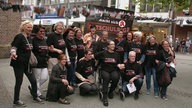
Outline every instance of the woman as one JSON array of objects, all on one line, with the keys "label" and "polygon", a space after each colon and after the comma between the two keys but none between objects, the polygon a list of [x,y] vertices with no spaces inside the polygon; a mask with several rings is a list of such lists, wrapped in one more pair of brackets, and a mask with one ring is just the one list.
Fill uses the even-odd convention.
[{"label": "woman", "polygon": [[66,95],[67,96],[73,93],[73,89],[69,84],[68,80],[67,79],[67,70],[65,66],[66,64],[67,59],[66,55],[62,54],[58,56],[58,63],[55,65],[53,67],[50,78],[48,86],[48,89],[46,99],[49,101],[57,101],[62,104],[70,104],[69,100],[66,99]]},{"label": "woman", "polygon": [[[107,95],[108,93],[108,96],[111,100],[113,97],[113,92],[117,86],[120,76],[119,68],[120,69],[122,69],[120,62],[121,64],[121,62],[119,58],[120,58],[118,54],[114,51],[115,47],[115,45],[114,41],[110,41],[108,42],[107,51],[100,52],[96,54],[95,55],[95,59],[98,60],[99,60],[101,67],[100,73],[103,80],[103,104],[104,106],[108,106],[108,102]],[[111,82],[110,90],[108,91],[109,82]]]},{"label": "woman", "polygon": [[123,31],[119,31],[117,35],[117,39],[116,37],[114,41],[115,43],[115,47],[116,45],[115,50],[120,56],[121,63],[125,62],[124,61],[124,55],[126,42],[123,36],[124,36],[123,33]]},{"label": "woman", "polygon": [[97,92],[97,87],[95,83],[94,73],[95,67],[95,60],[93,58],[93,54],[91,50],[88,49],[86,50],[85,51],[84,59],[79,61],[78,65],[77,66],[76,71],[75,75],[76,74],[78,86],[79,86],[80,94],[82,96],[90,94],[96,94]]},{"label": "woman", "polygon": [[63,36],[67,38],[65,39],[66,43],[66,47],[69,55],[70,62],[70,66],[68,68],[68,72],[67,70],[68,76],[68,78],[67,76],[70,85],[76,86],[75,76],[75,72],[77,57],[77,46],[74,39],[74,30],[72,28],[68,28],[65,32]]},{"label": "woman", "polygon": [[45,98],[40,91],[41,85],[43,85],[48,79],[48,71],[47,67],[48,53],[48,48],[45,38],[44,39],[45,33],[45,28],[41,26],[37,26],[36,29],[37,34],[36,37],[34,37],[32,41],[33,47],[33,52],[35,55],[38,61],[38,63],[36,67],[31,69],[34,74],[37,82],[37,94],[41,99],[45,99]]},{"label": "woman", "polygon": [[155,61],[157,57],[158,52],[159,52],[158,48],[158,44],[156,42],[156,38],[154,36],[150,36],[149,39],[148,43],[146,44],[145,51],[146,49],[145,54],[146,55],[145,58],[144,67],[146,76],[146,80],[147,94],[148,95],[150,94],[151,84],[151,75],[153,76],[154,92],[154,96],[157,97],[158,97],[158,92],[159,94],[158,88],[158,84],[156,76],[156,66]]},{"label": "woman", "polygon": [[67,62],[68,60],[69,62],[68,55],[66,47],[66,44],[63,37],[64,26],[63,22],[57,22],[54,26],[53,30],[54,29],[55,31],[48,36],[47,40],[47,44],[49,48],[49,54],[50,58],[48,62],[48,67],[49,75],[53,66],[54,65],[58,62],[57,59],[58,55],[64,53],[62,54],[66,54],[67,58]]},{"label": "woman", "polygon": [[[167,100],[168,100],[167,97],[167,88],[171,82],[172,81],[172,77],[169,72],[168,70],[176,65],[175,54],[171,48],[169,42],[165,40],[164,41],[163,40],[161,44],[162,46],[162,50],[159,51],[157,58],[155,62],[156,62],[158,66],[157,71],[157,78],[159,85],[160,94],[162,99]],[[162,82],[161,78],[162,79],[163,76],[165,80],[162,84],[161,82]],[[163,69],[160,69],[161,68]]]},{"label": "woman", "polygon": [[32,43],[31,37],[30,36],[32,29],[33,25],[32,22],[28,21],[25,21],[21,23],[20,28],[20,33],[15,36],[14,39],[11,44],[12,47],[10,52],[11,54],[11,61],[10,65],[13,67],[15,76],[16,84],[15,82],[14,95],[14,99],[13,104],[19,106],[27,106],[19,99],[20,95],[20,89],[22,84],[23,78],[23,74],[25,74],[30,82],[32,87],[33,100],[37,102],[42,102],[42,100],[38,97],[37,92],[37,85],[36,80],[34,76],[35,75],[30,72],[29,71],[29,59],[31,52],[31,51],[33,47],[31,43]]},{"label": "woman", "polygon": [[75,32],[75,42],[77,46],[77,60],[78,62],[80,58],[81,59],[83,56],[84,58],[84,52],[85,48],[82,38],[82,33],[81,29],[78,28]]}]

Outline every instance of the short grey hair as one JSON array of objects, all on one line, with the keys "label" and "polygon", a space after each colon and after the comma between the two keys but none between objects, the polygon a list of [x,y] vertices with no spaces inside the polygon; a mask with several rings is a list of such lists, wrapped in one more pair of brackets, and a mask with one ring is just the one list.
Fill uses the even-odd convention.
[{"label": "short grey hair", "polygon": [[131,55],[136,55],[136,52],[134,51],[130,51],[129,53],[129,57]]},{"label": "short grey hair", "polygon": [[141,38],[142,34],[142,32],[138,31],[137,31],[132,34],[135,36],[137,36]]},{"label": "short grey hair", "polygon": [[61,24],[61,26],[62,24],[64,28],[64,23],[61,21],[60,21],[56,23],[55,24],[53,29],[56,30],[56,27]]}]

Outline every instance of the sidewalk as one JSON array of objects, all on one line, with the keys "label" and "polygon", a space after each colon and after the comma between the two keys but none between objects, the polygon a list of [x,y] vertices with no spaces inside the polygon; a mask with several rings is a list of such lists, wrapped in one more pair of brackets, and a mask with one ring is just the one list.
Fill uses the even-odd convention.
[{"label": "sidewalk", "polygon": [[[126,97],[125,101],[121,101],[119,97],[116,93],[114,99],[110,99],[109,102],[109,108],[116,108],[120,106],[122,107],[120,108],[125,108],[129,106],[129,108],[146,108],[150,107],[163,108],[192,108],[192,88],[191,84],[192,80],[191,68],[192,64],[192,55],[186,55],[178,54],[176,55],[177,63],[177,76],[174,80],[173,78],[173,83],[169,86],[168,91],[168,101],[165,101],[160,98],[155,98],[153,94],[153,88],[150,95],[146,95],[145,79],[142,89],[142,93],[140,96],[139,100],[135,101],[132,96],[130,96]],[[27,80],[25,75],[21,89],[20,95],[20,99],[22,100],[27,104],[27,108],[55,108],[53,107],[61,108],[65,107],[70,108],[105,108],[100,100],[98,96],[91,96],[83,97],[79,96],[79,92],[77,88],[75,94],[69,97],[68,97],[71,102],[71,104],[67,106],[62,104],[58,104],[57,102],[45,102],[45,104],[42,104],[34,103],[27,87],[29,85],[29,81]],[[0,59],[0,108],[10,108],[14,106],[12,105],[13,99],[13,95],[15,80],[13,71],[12,67],[9,66],[9,59]],[[47,87],[48,80],[47,82],[42,88],[42,92],[45,96],[46,92],[47,91],[44,91]]]}]

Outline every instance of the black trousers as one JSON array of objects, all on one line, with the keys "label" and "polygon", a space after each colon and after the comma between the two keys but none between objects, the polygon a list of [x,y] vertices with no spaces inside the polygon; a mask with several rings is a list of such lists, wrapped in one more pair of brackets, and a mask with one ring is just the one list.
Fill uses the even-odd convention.
[{"label": "black trousers", "polygon": [[57,89],[58,97],[62,99],[66,98],[65,97],[70,95],[74,93],[74,91],[69,91],[66,84],[65,86],[63,83],[59,83],[57,87],[59,87]]},{"label": "black trousers", "polygon": [[93,94],[97,92],[97,88],[96,84],[92,83],[94,84],[86,83],[84,83],[79,86],[80,94],[81,95],[87,95],[91,93],[93,93]]},{"label": "black trousers", "polygon": [[14,96],[14,102],[18,101],[20,96],[20,91],[23,80],[23,75],[25,74],[27,77],[32,87],[32,90],[33,98],[36,98],[37,96],[37,85],[35,77],[33,73],[28,72],[28,66],[27,64],[25,65],[26,64],[18,66],[13,66],[15,78],[16,82],[15,81]]},{"label": "black trousers", "polygon": [[103,80],[103,91],[104,95],[103,93],[105,99],[106,95],[107,97],[109,83],[111,82],[110,90],[109,91],[110,93],[114,91],[117,86],[118,82],[120,78],[120,75],[118,71],[108,72],[101,70],[101,76]]}]

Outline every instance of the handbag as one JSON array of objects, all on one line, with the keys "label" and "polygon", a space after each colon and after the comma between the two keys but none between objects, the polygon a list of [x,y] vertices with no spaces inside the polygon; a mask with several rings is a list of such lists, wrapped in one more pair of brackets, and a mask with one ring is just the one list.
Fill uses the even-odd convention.
[{"label": "handbag", "polygon": [[38,61],[36,57],[32,51],[32,50],[30,46],[29,42],[25,36],[24,36],[29,46],[29,48],[31,51],[31,53],[29,59],[29,65],[32,67],[36,67],[38,63]]},{"label": "handbag", "polygon": [[31,54],[29,59],[29,63],[31,67],[36,67],[38,63],[37,59],[33,52],[31,50]]}]

